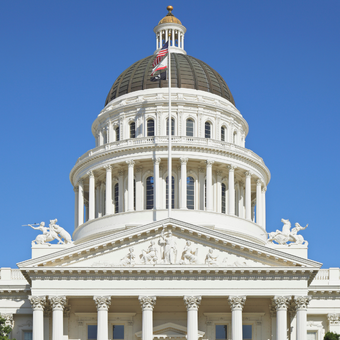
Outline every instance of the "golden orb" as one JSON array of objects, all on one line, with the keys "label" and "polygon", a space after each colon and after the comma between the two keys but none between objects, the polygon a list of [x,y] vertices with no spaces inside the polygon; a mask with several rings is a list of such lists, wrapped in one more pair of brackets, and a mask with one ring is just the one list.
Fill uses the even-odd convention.
[{"label": "golden orb", "polygon": [[173,9],[173,6],[167,6],[167,10],[170,11],[174,10]]}]

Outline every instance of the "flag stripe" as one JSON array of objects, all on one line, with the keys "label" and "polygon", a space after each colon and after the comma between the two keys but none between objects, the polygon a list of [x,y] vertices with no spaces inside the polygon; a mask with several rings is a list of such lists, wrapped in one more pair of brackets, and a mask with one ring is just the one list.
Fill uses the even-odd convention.
[{"label": "flag stripe", "polygon": [[168,52],[168,42],[166,42],[163,46],[161,50],[158,53],[154,61],[153,62],[152,67],[154,67],[161,62],[161,60]]}]

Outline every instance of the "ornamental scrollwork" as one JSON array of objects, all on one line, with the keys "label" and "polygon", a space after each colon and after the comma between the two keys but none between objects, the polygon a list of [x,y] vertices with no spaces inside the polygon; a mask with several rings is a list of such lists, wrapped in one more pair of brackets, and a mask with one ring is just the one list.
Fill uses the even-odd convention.
[{"label": "ornamental scrollwork", "polygon": [[232,311],[235,310],[242,310],[244,306],[246,300],[246,296],[229,296],[228,300]]},{"label": "ornamental scrollwork", "polygon": [[12,328],[13,330],[14,324],[13,314],[9,313],[1,313],[0,316],[5,319],[5,326],[8,326]]},{"label": "ornamental scrollwork", "polygon": [[275,296],[272,301],[273,301],[273,305],[275,306],[276,311],[284,309],[285,309],[286,311],[290,304],[291,296]]},{"label": "ornamental scrollwork", "polygon": [[331,325],[339,325],[340,323],[340,315],[335,313],[330,313],[326,316],[328,316],[328,320]]},{"label": "ornamental scrollwork", "polygon": [[50,302],[52,307],[52,310],[63,310],[65,305],[66,305],[67,301],[66,297],[64,296],[50,296],[49,299]]},{"label": "ornamental scrollwork", "polygon": [[94,296],[94,300],[97,308],[97,310],[108,310],[111,304],[111,296]]},{"label": "ornamental scrollwork", "polygon": [[201,296],[184,296],[184,301],[186,305],[187,310],[198,310],[200,304],[202,299]]},{"label": "ornamental scrollwork", "polygon": [[294,296],[294,300],[296,307],[297,310],[302,309],[302,310],[306,310],[310,301],[312,300],[311,296]]},{"label": "ornamental scrollwork", "polygon": [[34,310],[43,310],[46,304],[46,297],[44,296],[28,296],[29,300]]},{"label": "ornamental scrollwork", "polygon": [[144,310],[153,310],[154,306],[156,302],[156,297],[154,296],[139,296],[139,301],[141,305],[143,311]]}]

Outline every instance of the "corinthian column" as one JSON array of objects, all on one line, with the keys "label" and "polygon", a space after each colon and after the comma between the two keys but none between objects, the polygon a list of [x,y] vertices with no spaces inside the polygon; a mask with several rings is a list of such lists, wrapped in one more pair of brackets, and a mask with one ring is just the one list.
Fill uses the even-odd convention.
[{"label": "corinthian column", "polygon": [[49,299],[51,304],[52,310],[52,340],[62,340],[63,338],[63,313],[64,305],[65,307],[67,301],[65,296],[50,296]]},{"label": "corinthian column", "polygon": [[232,311],[232,325],[231,329],[232,333],[232,339],[235,340],[241,340],[243,339],[242,328],[242,311],[246,300],[246,296],[230,296],[228,300]]},{"label": "corinthian column", "polygon": [[234,171],[236,167],[232,165],[229,165],[228,167],[229,171],[228,182],[229,202],[229,215],[235,215],[235,196],[234,177]]},{"label": "corinthian column", "polygon": [[44,321],[44,308],[46,304],[46,297],[44,296],[29,296],[29,299],[33,309],[33,340],[44,340],[44,327],[43,329]]},{"label": "corinthian column", "polygon": [[126,210],[130,211],[134,211],[134,162],[133,160],[129,160],[125,162],[128,164],[128,209]]},{"label": "corinthian column", "polygon": [[91,220],[95,218],[95,180],[94,176],[93,171],[89,171],[88,173],[89,177],[89,220]]},{"label": "corinthian column", "polygon": [[106,172],[106,183],[105,196],[106,194],[105,201],[105,215],[109,215],[112,214],[112,167],[111,165],[107,165],[105,166]]},{"label": "corinthian column", "polygon": [[181,188],[180,193],[181,197],[180,202],[180,209],[186,209],[187,207],[187,166],[188,158],[180,158],[181,166]]},{"label": "corinthian column", "polygon": [[246,178],[245,197],[245,202],[246,218],[247,220],[251,220],[251,174],[248,170],[246,173],[245,171]]},{"label": "corinthian column", "polygon": [[84,193],[83,184],[83,180],[79,180],[78,185],[78,211],[77,226],[78,226],[84,223]]},{"label": "corinthian column", "polygon": [[95,296],[94,299],[97,309],[97,340],[107,340],[109,336],[108,333],[108,310],[111,304],[111,297],[109,296]]},{"label": "corinthian column", "polygon": [[207,160],[206,163],[206,210],[209,211],[213,211],[213,196],[212,177],[212,166],[214,162],[215,161],[209,160]]},{"label": "corinthian column", "polygon": [[153,338],[153,309],[156,301],[156,297],[152,296],[139,296],[139,300],[142,308],[142,340],[152,340]]},{"label": "corinthian column", "polygon": [[198,340],[198,309],[201,302],[201,296],[184,296],[184,300],[186,305],[187,311],[187,340]]},{"label": "corinthian column", "polygon": [[273,299],[273,305],[275,306],[277,317],[276,338],[276,340],[286,340],[287,338],[287,309],[288,309],[291,298],[290,296],[275,296]]},{"label": "corinthian column", "polygon": [[296,331],[296,339],[301,340],[307,340],[307,331],[306,327],[307,321],[307,308],[311,298],[310,296],[294,296],[294,300],[296,307],[296,324],[297,322]]}]

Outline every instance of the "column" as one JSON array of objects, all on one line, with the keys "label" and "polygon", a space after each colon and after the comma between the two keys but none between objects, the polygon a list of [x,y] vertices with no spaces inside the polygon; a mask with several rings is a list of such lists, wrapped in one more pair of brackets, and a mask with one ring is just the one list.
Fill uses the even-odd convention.
[{"label": "column", "polygon": [[95,218],[95,180],[94,176],[93,171],[89,171],[88,173],[89,177],[89,220],[91,220]]},{"label": "column", "polygon": [[331,332],[338,333],[339,335],[340,331],[340,315],[336,313],[330,313],[326,316],[328,317],[329,326],[328,330]]},{"label": "column", "polygon": [[198,309],[201,302],[201,296],[184,296],[184,300],[186,305],[187,311],[187,340],[198,340]]},{"label": "column", "polygon": [[97,184],[97,186],[95,188],[95,218],[101,217],[99,216],[100,208],[100,184],[101,186],[100,182],[95,184]]},{"label": "column", "polygon": [[49,299],[52,309],[52,340],[62,340],[63,338],[63,310],[67,300],[65,296],[50,296]]},{"label": "column", "polygon": [[271,338],[272,340],[276,340],[276,325],[277,321],[276,318],[277,318],[275,305],[274,306],[273,301],[271,306],[270,304],[270,308],[271,324]]},{"label": "column", "polygon": [[245,171],[246,178],[245,197],[245,202],[246,218],[247,220],[251,220],[251,174],[248,170],[246,173]]},{"label": "column", "polygon": [[74,187],[75,199],[75,205],[74,210],[75,208],[74,219],[74,226],[75,230],[77,228],[79,224],[78,223],[78,219],[79,215],[78,210],[79,194],[79,190],[78,187]]},{"label": "column", "polygon": [[262,190],[262,198],[261,196],[262,202],[261,200],[262,206],[262,225],[263,229],[266,229],[266,193],[267,187],[264,187]]},{"label": "column", "polygon": [[156,302],[156,297],[152,296],[139,296],[139,301],[141,305],[142,309],[142,340],[153,340],[153,309]]},{"label": "column", "polygon": [[262,192],[261,194],[262,188],[261,190],[262,184],[262,183],[260,179],[258,179],[256,183],[257,184],[256,187],[256,223],[261,226],[262,226],[262,207],[261,200]]},{"label": "column", "polygon": [[94,296],[94,300],[96,304],[97,310],[97,340],[107,340],[109,336],[108,331],[108,310],[111,304],[111,296]]},{"label": "column", "polygon": [[119,191],[118,195],[119,195],[118,199],[119,203],[119,212],[123,212],[124,196],[124,187],[123,178],[124,172],[121,168],[118,172],[119,176],[118,177],[118,183]]},{"label": "column", "polygon": [[134,162],[133,160],[129,160],[125,162],[128,164],[128,207],[127,211],[134,211]]},{"label": "column", "polygon": [[294,296],[294,300],[296,307],[296,339],[301,340],[307,340],[307,330],[306,326],[307,322],[307,308],[311,298],[310,296]]},{"label": "column", "polygon": [[239,213],[239,217],[244,218],[244,187],[242,182],[239,182],[239,201],[238,205],[239,207],[238,209]]},{"label": "column", "polygon": [[217,209],[214,211],[218,211],[216,212],[221,213],[222,209],[222,171],[218,170],[216,173],[217,177],[216,180],[217,186],[217,201],[216,199],[217,205]]},{"label": "column", "polygon": [[186,209],[187,207],[187,166],[188,158],[180,158],[181,166],[181,186],[180,195],[181,197],[180,202],[181,202],[180,209]]},{"label": "column", "polygon": [[297,340],[296,335],[296,307],[295,303],[291,303],[288,309],[289,320],[288,321],[288,326],[289,337],[288,335],[289,340]]},{"label": "column", "polygon": [[136,211],[140,211],[143,210],[143,202],[142,197],[143,193],[142,180],[142,169],[141,167],[137,167],[136,170]]},{"label": "column", "polygon": [[205,193],[204,188],[205,184],[204,182],[205,176],[205,172],[204,168],[200,168],[198,169],[199,171],[199,208],[200,210],[204,210],[205,208]]},{"label": "column", "polygon": [[229,296],[229,302],[232,312],[232,325],[231,330],[232,336],[230,337],[234,340],[241,340],[243,339],[242,318],[242,311],[246,300],[246,296]]},{"label": "column", "polygon": [[240,187],[239,182],[236,182],[235,185],[235,214],[236,216],[240,216],[239,211],[240,194]]},{"label": "column", "polygon": [[[161,159],[159,158],[155,158],[153,159],[154,165],[154,209],[160,209],[160,200],[161,200],[158,194],[159,192],[159,165],[161,161]],[[168,179],[170,182],[171,184],[171,174],[168,174]]]},{"label": "column", "polygon": [[109,215],[112,214],[112,167],[111,165],[107,165],[104,167],[106,170],[106,189],[105,193],[106,197],[105,208],[105,215]]},{"label": "column", "polygon": [[273,303],[275,307],[277,316],[276,335],[276,340],[286,340],[287,338],[287,309],[288,309],[291,298],[290,296],[275,296],[273,299]]},{"label": "column", "polygon": [[30,296],[28,297],[32,306],[33,312],[33,340],[44,340],[44,308],[46,304],[46,297],[44,296]]},{"label": "column", "polygon": [[78,217],[77,222],[78,220],[78,226],[84,223],[84,195],[83,184],[83,180],[79,180],[78,183]]},{"label": "column", "polygon": [[213,196],[212,177],[212,166],[214,162],[215,161],[209,160],[207,160],[206,163],[206,210],[209,211],[213,211]]},{"label": "column", "polygon": [[229,215],[235,215],[235,197],[234,178],[234,171],[236,167],[232,165],[229,165],[228,167],[229,171],[228,182],[229,200]]},{"label": "column", "polygon": [[114,142],[114,134],[112,121],[109,121],[108,130],[108,143]]}]

